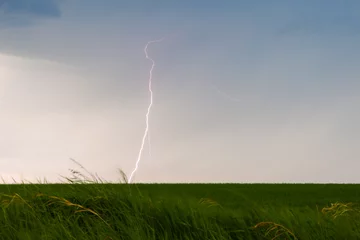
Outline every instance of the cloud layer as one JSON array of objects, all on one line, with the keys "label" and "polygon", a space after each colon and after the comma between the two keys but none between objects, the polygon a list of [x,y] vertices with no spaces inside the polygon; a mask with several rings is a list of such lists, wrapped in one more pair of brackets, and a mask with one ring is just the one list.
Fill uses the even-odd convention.
[{"label": "cloud layer", "polygon": [[0,31],[0,167],[4,176],[23,177],[30,180],[41,177],[56,181],[59,175],[69,175],[68,168],[76,167],[68,158],[74,158],[90,170],[109,180],[119,179],[116,168],[122,168],[128,175],[134,167],[145,126],[145,114],[149,99],[147,80],[151,63],[145,57],[143,49],[147,41],[166,37],[163,42],[150,45],[149,53],[156,62],[153,78],[154,102],[150,118],[151,157],[147,142],[135,181],[148,182],[359,182],[357,170],[359,166],[358,141],[360,113],[357,109],[360,91],[358,67],[360,63],[360,41],[356,23],[360,18],[355,9],[357,2],[350,6],[330,1],[307,5],[279,1],[262,5],[239,3],[220,4],[210,0],[204,5],[198,3],[161,1],[157,4],[141,1],[125,2],[110,0],[105,5],[100,1],[15,1],[10,5],[2,5],[2,19],[22,19],[21,28],[16,28],[13,20],[0,21],[4,28]]},{"label": "cloud layer", "polygon": [[58,0],[2,0],[0,3],[0,27],[2,28],[21,27],[28,26],[33,24],[40,19],[53,18],[59,18],[61,15],[61,11],[59,7]]}]

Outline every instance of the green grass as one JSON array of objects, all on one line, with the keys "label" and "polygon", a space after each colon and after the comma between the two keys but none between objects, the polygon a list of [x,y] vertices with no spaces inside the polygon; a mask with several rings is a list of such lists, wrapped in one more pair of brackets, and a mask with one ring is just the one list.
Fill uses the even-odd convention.
[{"label": "green grass", "polygon": [[[171,240],[234,239],[360,239],[360,214],[357,204],[360,199],[360,185],[332,184],[129,184],[91,183],[75,184],[82,174],[72,170],[74,178],[66,178],[71,184],[8,184],[0,185],[0,239],[78,239],[110,240],[121,239],[128,240],[167,239]],[[88,178],[85,182],[91,182]]]}]

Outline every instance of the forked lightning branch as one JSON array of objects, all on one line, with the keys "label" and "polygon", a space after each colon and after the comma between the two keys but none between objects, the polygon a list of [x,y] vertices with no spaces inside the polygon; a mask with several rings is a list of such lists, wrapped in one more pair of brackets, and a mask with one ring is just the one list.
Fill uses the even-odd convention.
[{"label": "forked lightning branch", "polygon": [[[131,183],[132,179],[138,168],[139,164],[140,163],[144,147],[146,138],[148,137],[149,127],[149,117],[152,105],[153,105],[153,100],[152,81],[152,73],[155,66],[155,61],[151,58],[149,56],[147,51],[148,47],[151,43],[160,42],[164,39],[158,39],[160,40],[149,41],[146,45],[144,49],[145,55],[147,59],[151,61],[152,64],[149,73],[148,85],[148,89],[150,93],[150,102],[147,109],[146,118],[146,126],[144,134],[142,140],[141,145],[135,167],[130,176],[128,183]],[[149,139],[149,148],[151,148],[150,141]]]}]

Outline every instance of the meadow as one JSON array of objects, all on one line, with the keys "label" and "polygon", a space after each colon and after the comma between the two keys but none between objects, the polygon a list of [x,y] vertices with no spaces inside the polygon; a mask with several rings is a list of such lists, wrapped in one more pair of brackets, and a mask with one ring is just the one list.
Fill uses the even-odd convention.
[{"label": "meadow", "polygon": [[144,240],[166,239],[171,240],[196,240],[207,239],[212,240],[245,239],[360,239],[360,211],[357,205],[360,198],[360,185],[352,184],[127,184],[123,174],[123,183],[107,183],[92,175],[92,179],[86,178],[79,172],[72,170],[73,178],[65,178],[68,183],[58,184],[34,183],[4,184],[0,185],[0,202],[2,210],[0,214],[0,239],[59,239]]}]

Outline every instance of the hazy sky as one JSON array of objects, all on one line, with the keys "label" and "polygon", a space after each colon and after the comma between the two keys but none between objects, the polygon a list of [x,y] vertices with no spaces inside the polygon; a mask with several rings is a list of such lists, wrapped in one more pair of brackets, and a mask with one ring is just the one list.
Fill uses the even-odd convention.
[{"label": "hazy sky", "polygon": [[70,176],[69,168],[81,170],[69,158],[75,159],[88,169],[109,181],[115,181],[120,178],[116,168],[120,168],[129,176],[135,165],[145,127],[145,115],[149,103],[148,80],[151,62],[145,58],[144,47],[148,41],[165,38],[162,42],[149,45],[149,54],[156,62],[153,77],[154,103],[150,116],[151,158],[147,143],[134,181],[142,182],[360,182],[360,69],[360,1],[211,1],[187,1],[51,0],[0,0],[0,171],[5,180],[10,181],[12,175],[17,181],[22,178],[32,181],[44,177],[49,181],[57,181],[61,175]]}]

